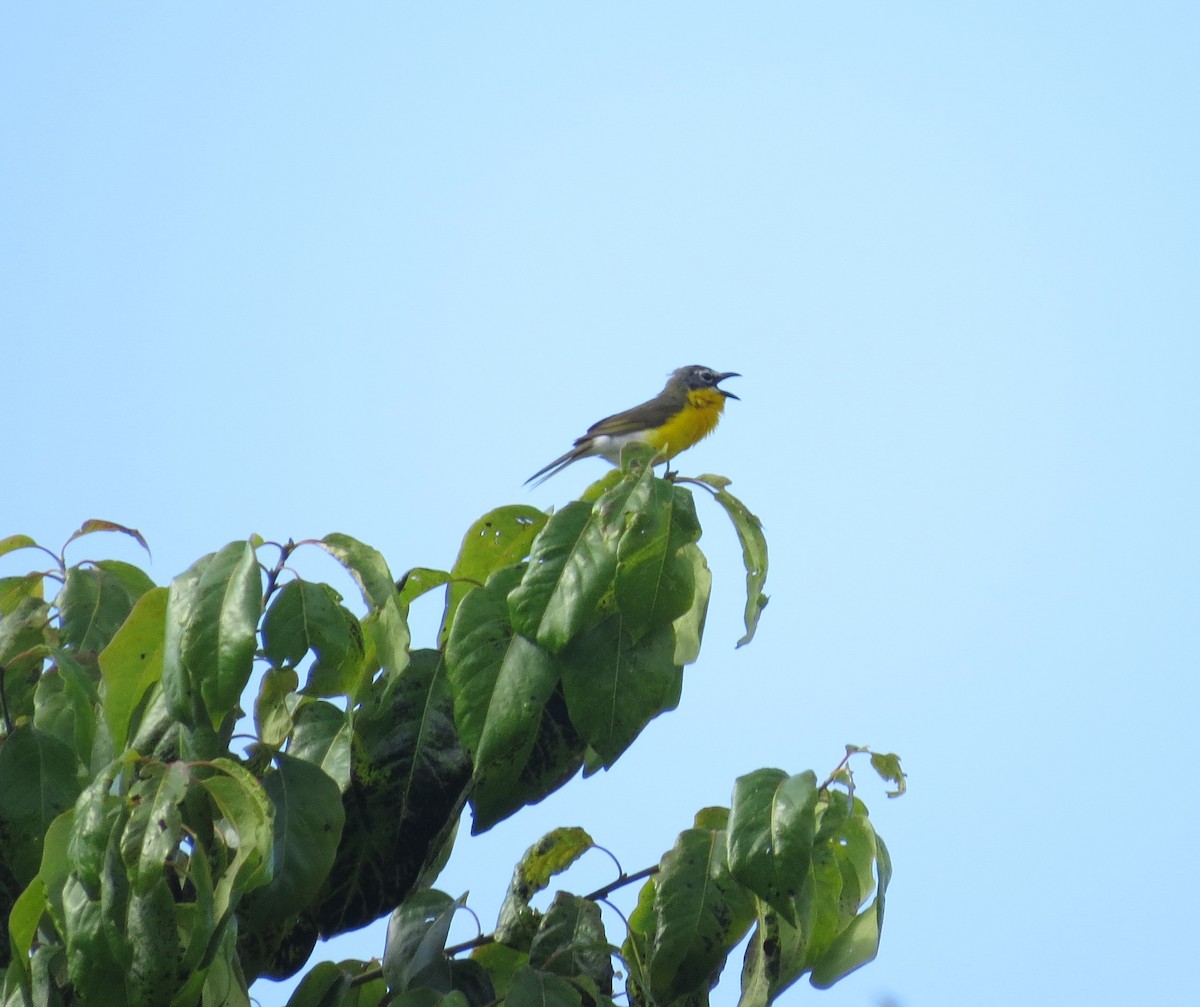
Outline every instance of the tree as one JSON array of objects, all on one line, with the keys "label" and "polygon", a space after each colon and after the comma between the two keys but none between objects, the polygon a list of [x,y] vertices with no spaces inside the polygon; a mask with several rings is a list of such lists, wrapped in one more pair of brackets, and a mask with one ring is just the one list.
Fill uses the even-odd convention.
[{"label": "tree", "polygon": [[[316,941],[391,914],[382,961],[315,965],[291,999],[295,1005],[605,1005],[614,1002],[614,957],[621,964],[630,1004],[703,1004],[733,948],[752,931],[742,971],[743,1004],[764,1006],[804,973],[822,987],[875,957],[891,865],[844,762],[828,780],[766,768],[736,780],[730,808],[703,808],[658,864],[584,896],[559,891],[543,914],[529,900],[594,844],[581,829],[561,828],[533,844],[518,866],[496,930],[467,947],[446,949],[450,918],[464,903],[433,888],[467,804],[477,834],[570,781],[613,765],[652,718],[678,704],[683,667],[699,655],[711,581],[689,484],[705,489],[729,512],[743,546],[747,572],[746,643],[765,604],[766,543],[756,518],[715,478],[664,480],[633,450],[624,465],[552,516],[527,506],[501,506],[470,527],[452,570],[413,569],[396,583],[380,553],[345,534],[303,543],[233,542],[199,560],[164,589],[132,564],[109,560],[73,563],[19,534],[0,540],[0,554],[28,548],[53,556],[54,568],[0,579],[0,918],[8,951],[1,1004],[241,1005],[255,978],[291,976],[305,964]],[[293,562],[307,548],[325,549],[343,565],[362,591],[366,614],[355,615],[331,586],[299,577]],[[436,588],[447,595],[437,648],[411,648],[406,614],[414,599]],[[643,883],[619,948],[605,934],[598,903],[619,885]],[[67,542],[99,531],[138,532],[109,522],[88,521]],[[261,670],[249,725],[240,705],[257,665]],[[895,757],[871,755],[879,772],[903,785]],[[235,755],[235,730],[253,730],[253,740]],[[46,582],[62,584],[47,602]]]}]

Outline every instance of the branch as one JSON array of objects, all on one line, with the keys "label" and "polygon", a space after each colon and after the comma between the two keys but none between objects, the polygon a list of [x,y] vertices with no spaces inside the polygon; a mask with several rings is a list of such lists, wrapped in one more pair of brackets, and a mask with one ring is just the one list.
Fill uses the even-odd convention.
[{"label": "branch", "polygon": [[[655,865],[629,874],[623,873],[614,881],[583,896],[586,900],[596,902],[607,899],[610,894],[620,888],[658,873],[659,866]],[[442,951],[448,958],[495,942],[495,937],[491,934],[482,934],[475,938],[446,948]],[[358,986],[382,977],[382,964],[367,969],[351,979],[351,986]]]}]

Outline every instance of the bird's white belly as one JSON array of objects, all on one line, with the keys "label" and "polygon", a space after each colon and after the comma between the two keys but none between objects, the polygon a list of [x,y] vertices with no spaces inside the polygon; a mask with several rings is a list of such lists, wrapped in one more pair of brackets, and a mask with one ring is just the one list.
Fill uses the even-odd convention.
[{"label": "bird's white belly", "polygon": [[615,465],[620,464],[620,452],[625,445],[635,442],[645,443],[645,431],[617,435],[601,435],[594,438],[592,442],[593,451]]}]

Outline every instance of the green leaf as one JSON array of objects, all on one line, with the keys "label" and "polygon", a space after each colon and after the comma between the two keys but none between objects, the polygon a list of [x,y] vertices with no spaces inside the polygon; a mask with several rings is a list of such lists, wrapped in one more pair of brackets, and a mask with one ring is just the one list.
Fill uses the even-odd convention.
[{"label": "green leaf", "polygon": [[570,979],[582,978],[590,981],[601,993],[612,994],[613,971],[610,948],[606,938],[599,905],[593,901],[560,891],[556,895],[532,941],[529,962],[531,967],[543,972],[551,972]]},{"label": "green leaf", "polygon": [[886,847],[863,816],[857,816],[846,832],[847,843],[839,849],[845,859],[855,859],[854,869],[857,874],[866,876],[859,881],[858,887],[866,894],[871,887],[870,864],[874,863],[878,881],[876,896],[870,905],[854,916],[813,964],[811,982],[816,988],[826,988],[856,969],[874,959],[877,953],[882,928],[885,893],[891,878],[891,863]]},{"label": "green leaf", "polygon": [[121,1002],[132,1007],[160,1007],[169,1003],[179,984],[180,968],[185,950],[179,939],[175,900],[167,883],[160,873],[152,888],[143,893],[134,893],[129,900],[126,921],[126,935],[132,955],[126,987],[126,998]]},{"label": "green leaf", "polygon": [[508,596],[513,628],[556,654],[592,619],[597,604],[613,583],[617,564],[617,547],[628,517],[646,507],[655,481],[648,467],[626,476],[591,505],[581,501],[573,502],[551,517],[532,543],[529,563],[521,584]]},{"label": "green leaf", "polygon": [[105,853],[117,822],[120,818],[124,807],[124,801],[112,793],[114,782],[128,763],[128,756],[124,756],[105,767],[83,791],[76,800],[69,850],[69,856],[74,872],[82,881],[91,897],[98,897]]},{"label": "green leaf", "polygon": [[805,959],[806,944],[802,932],[788,923],[762,903],[758,903],[758,922],[748,942],[741,977],[741,996],[738,1007],[766,1007],[809,969]]},{"label": "green leaf", "polygon": [[17,899],[9,916],[10,940],[15,959],[24,962],[30,951],[39,925],[44,914],[48,912],[56,925],[61,928],[63,921],[61,891],[72,867],[67,857],[74,814],[73,810],[68,810],[56,817],[47,830],[43,843],[42,859],[38,873]]},{"label": "green leaf", "polygon": [[117,751],[124,748],[133,713],[148,689],[162,677],[164,635],[169,591],[165,588],[156,588],[143,594],[137,601],[125,622],[99,655],[99,666],[105,686],[104,714]]},{"label": "green leaf", "polygon": [[[208,969],[203,988],[203,1003],[206,1007],[210,1004],[222,1007],[251,1007],[246,980],[236,952],[236,934],[230,926],[224,930],[217,950]],[[193,1007],[183,1002],[176,1000],[171,1007]]]},{"label": "green leaf", "polygon": [[540,799],[574,775],[581,761],[582,746],[557,688],[560,662],[528,639],[512,632],[506,600],[507,592],[521,574],[521,567],[509,567],[495,573],[485,587],[466,596],[453,625],[446,651],[446,668],[454,699],[455,720],[464,745],[473,753],[476,783],[472,796],[474,832],[482,831],[525,804]]},{"label": "green leaf", "polygon": [[868,909],[856,917],[846,929],[840,933],[828,950],[812,968],[811,984],[817,988],[827,988],[851,972],[874,959],[877,954],[881,928],[881,922],[878,904],[874,902]]},{"label": "green leaf", "polygon": [[678,705],[682,684],[682,669],[674,663],[675,642],[672,630],[666,626],[636,644],[626,632],[621,615],[614,615],[576,638],[562,656],[563,690],[573,724],[598,755],[599,765],[608,768],[625,751],[652,718]]},{"label": "green leaf", "polygon": [[777,789],[789,777],[783,770],[763,768],[738,778],[734,787],[727,833],[727,854],[730,872],[735,879],[785,915],[793,913],[790,888],[794,879],[779,872],[775,856],[777,833],[776,822],[773,814]]},{"label": "green leaf", "polygon": [[[186,948],[180,973],[196,969],[205,956],[216,928],[215,907],[212,875],[208,857],[203,849],[196,847],[186,860],[187,878],[194,893],[194,900],[185,907],[191,911],[185,917]],[[182,911],[186,904],[181,904]]]},{"label": "green leaf", "polygon": [[350,767],[352,730],[349,715],[326,701],[303,700],[296,713],[292,739],[288,748],[289,754],[318,766],[337,783],[343,793],[350,784]]},{"label": "green leaf", "polygon": [[6,703],[6,716],[10,722],[18,722],[33,715],[34,693],[49,649],[55,642],[55,634],[49,623],[49,606],[38,597],[28,595],[19,599],[10,611],[0,616],[0,678]]},{"label": "green leaf", "polygon": [[396,585],[399,596],[399,603],[407,614],[413,602],[428,593],[448,583],[452,577],[451,572],[424,567],[417,567],[409,570],[400,578]]},{"label": "green leaf", "polygon": [[495,672],[495,681],[474,758],[476,772],[515,780],[527,761],[537,736],[544,709],[559,679],[559,669],[551,655],[522,636],[512,637]]},{"label": "green leaf", "polygon": [[815,775],[811,771],[792,777],[778,769],[761,769],[736,780],[727,834],[727,852],[731,875],[761,898],[793,926],[798,922],[795,902],[803,878],[808,870],[816,825],[815,814],[819,794]]},{"label": "green leaf", "polygon": [[126,586],[117,576],[98,567],[73,567],[67,571],[65,586],[58,600],[61,613],[61,631],[63,644],[80,653],[99,652],[109,643],[124,622],[133,607],[134,599]]},{"label": "green leaf", "polygon": [[208,717],[214,729],[219,728],[226,715],[235,708],[251,674],[256,646],[257,625],[262,609],[262,583],[260,567],[250,542],[233,542],[217,552],[204,569],[195,590],[195,607],[185,625],[182,641],[182,658],[203,700]]},{"label": "green leaf", "polygon": [[55,663],[39,680],[35,690],[34,707],[34,726],[56,737],[74,751],[77,761],[83,765],[89,765],[96,731],[96,710],[99,700],[92,674],[77,661],[71,652],[57,648],[51,653]]},{"label": "green leaf", "polygon": [[351,537],[340,533],[332,533],[318,543],[344,566],[358,585],[372,613],[362,624],[369,634],[381,665],[391,675],[399,675],[407,664],[410,635],[404,610],[393,578],[386,562],[378,551]]},{"label": "green leaf", "polygon": [[179,807],[185,796],[192,776],[188,764],[176,761],[168,765],[152,764],[146,767],[143,778],[131,788],[130,795],[133,807],[121,839],[122,854],[135,895],[146,897],[162,878],[167,859],[174,853],[183,834],[182,817]]},{"label": "green leaf", "polygon": [[287,1007],[342,1007],[350,1002],[349,999],[353,977],[334,963],[326,961],[319,963],[307,972],[287,1002]]},{"label": "green leaf", "polygon": [[116,560],[100,560],[90,564],[108,575],[116,578],[126,589],[132,599],[136,602],[148,591],[154,589],[157,585],[142,569],[132,564]]},{"label": "green leaf", "polygon": [[29,724],[16,726],[0,743],[0,779],[5,782],[0,788],[0,859],[11,873],[19,889],[25,887],[37,874],[42,858],[44,837],[54,819],[72,806],[81,790],[74,752],[61,741]]},{"label": "green leaf", "polygon": [[238,891],[247,892],[270,881],[273,862],[273,807],[261,784],[241,765],[226,758],[216,758],[209,763],[218,773],[198,781],[214,800],[218,810],[215,830],[229,851],[228,866],[216,883],[214,893],[216,916],[221,916],[234,905]]},{"label": "green leaf", "polygon": [[703,553],[697,545],[691,544],[680,548],[679,557],[691,564],[694,589],[690,608],[674,622],[675,646],[674,663],[683,666],[694,662],[699,656],[711,590],[712,576]]},{"label": "green leaf", "polygon": [[24,968],[28,967],[28,959],[37,929],[47,909],[48,897],[46,886],[40,877],[36,876],[13,902],[7,920],[8,932],[12,958]]},{"label": "green leaf", "polygon": [[536,971],[528,965],[517,971],[512,978],[508,996],[505,1001],[506,1007],[582,1007],[582,996],[579,990],[566,980],[554,974]]},{"label": "green leaf", "polygon": [[184,727],[172,716],[160,682],[151,685],[142,704],[137,707],[130,728],[131,735],[127,742],[127,750],[139,754],[145,753],[154,758],[165,761],[177,758],[180,752],[179,740]]},{"label": "green leaf", "polygon": [[[391,999],[385,980],[376,974],[375,978],[363,979],[364,974],[369,970],[374,974],[375,962],[343,961],[338,965],[355,978],[344,1007],[393,1007],[397,1000]],[[468,1005],[464,1003],[461,1007],[483,1007],[487,999],[475,1004]]]},{"label": "green leaf", "polygon": [[570,780],[582,765],[587,747],[571,723],[561,689],[556,686],[543,710],[534,741],[515,779],[508,772],[513,764],[500,763],[476,779],[471,795],[472,818],[472,834],[479,834],[526,805],[538,802]]},{"label": "green leaf", "polygon": [[440,641],[445,642],[463,598],[476,587],[484,585],[496,571],[520,562],[528,555],[535,536],[542,530],[548,519],[546,514],[528,505],[509,505],[491,511],[475,521],[464,536],[458,556],[450,573],[451,581],[439,636]]},{"label": "green leaf", "polygon": [[446,669],[454,700],[455,721],[464,745],[472,753],[478,750],[500,669],[514,638],[506,600],[508,593],[521,579],[523,567],[513,566],[497,571],[484,589],[472,592],[464,601],[452,626],[446,649]]},{"label": "green leaf", "polygon": [[596,844],[587,832],[579,827],[564,827],[553,830],[527,849],[516,867],[506,896],[501,908],[495,935],[497,941],[527,951],[529,943],[538,924],[539,915],[530,905],[532,897],[547,887],[554,876],[565,871]]},{"label": "green leaf", "polygon": [[356,617],[340,604],[341,596],[327,585],[296,580],[285,585],[275,597],[263,620],[263,649],[269,661],[277,667],[298,665],[310,649],[316,655],[305,691],[316,696],[355,695],[361,684],[365,661],[365,649],[362,629]]},{"label": "green leaf", "polygon": [[803,880],[797,902],[796,914],[806,942],[806,962],[809,967],[823,956],[832,944],[842,926],[842,897],[843,877],[834,851],[828,838],[820,839],[814,844],[807,873]]},{"label": "green leaf", "polygon": [[742,938],[754,917],[754,900],[729,874],[725,856],[726,840],[723,830],[693,828],[681,833],[673,849],[664,856],[660,867],[654,904],[656,926],[649,967],[651,992],[658,1003],[670,1003],[678,998],[707,991],[715,982],[729,952]]},{"label": "green leaf", "polygon": [[271,668],[264,673],[255,702],[254,711],[255,728],[261,742],[274,748],[281,747],[292,732],[293,726],[292,709],[297,700],[296,693],[299,687],[298,675],[290,668]]},{"label": "green leaf", "polygon": [[694,599],[696,585],[691,557],[681,555],[681,549],[698,541],[700,530],[691,495],[685,489],[655,478],[650,484],[650,496],[644,506],[633,514],[619,542],[615,587],[616,602],[625,619],[625,627],[635,642],[652,630],[667,625],[688,612]]},{"label": "green leaf", "polygon": [[495,994],[499,997],[506,996],[513,976],[517,970],[528,963],[529,957],[527,952],[519,951],[494,940],[472,950],[470,960],[479,964],[485,969],[493,985]]},{"label": "green leaf", "polygon": [[621,946],[621,955],[628,968],[627,987],[631,1004],[641,1005],[650,1003],[650,964],[653,952],[654,935],[657,927],[657,918],[655,907],[657,888],[655,877],[652,875],[645,880],[638,894],[637,904],[628,917],[627,935]]},{"label": "green leaf", "polygon": [[367,604],[373,609],[382,608],[397,595],[394,579],[381,553],[351,536],[340,533],[331,533],[317,543],[338,561],[349,573],[359,587]]},{"label": "green leaf", "polygon": [[438,651],[415,650],[409,667],[393,682],[374,682],[371,689],[380,696],[369,714],[356,715],[357,734],[351,780],[343,801],[347,816],[340,847],[320,906],[313,913],[326,933],[368,924],[403,901],[445,848],[458,821],[472,767],[452,725],[451,704]]},{"label": "green leaf", "polygon": [[465,904],[465,896],[455,899],[439,891],[431,889],[412,893],[393,913],[389,921],[382,966],[389,988],[396,991],[404,991],[416,984],[431,986],[444,992],[449,992],[450,964],[444,953],[449,930],[455,911]]},{"label": "green leaf", "polygon": [[318,767],[302,759],[283,753],[275,753],[276,770],[265,775],[262,785],[273,807],[274,833],[272,877],[268,884],[251,892],[244,903],[244,917],[251,927],[261,926],[297,913],[313,900],[332,867],[342,833],[345,817],[338,785]]},{"label": "green leaf", "polygon": [[13,612],[19,603],[27,599],[33,599],[37,602],[44,602],[43,589],[45,576],[39,571],[24,575],[0,578],[0,616],[6,616]]},{"label": "green leaf", "polygon": [[14,534],[0,539],[0,556],[4,555],[11,552],[27,548],[37,548],[38,544],[34,539],[29,536],[22,534]]},{"label": "green leaf", "polygon": [[98,897],[89,897],[81,880],[72,874],[66,880],[63,891],[64,923],[64,936],[66,940],[68,973],[75,995],[84,1003],[125,1003],[129,1001],[128,972],[131,955],[122,928],[115,926],[116,918],[109,913],[118,913],[121,925],[125,918],[124,905],[105,907]]},{"label": "green leaf", "polygon": [[[409,989],[388,1000],[387,1007],[482,1007],[492,1001],[484,1000],[473,1003],[460,991],[456,990],[445,993],[431,987],[420,986]],[[451,962],[450,971],[454,971],[454,964]]]},{"label": "green leaf", "polygon": [[768,598],[762,592],[767,577],[768,563],[767,543],[760,520],[736,497],[726,490],[729,480],[719,476],[701,475],[697,480],[713,488],[716,501],[725,509],[733,524],[742,548],[746,577],[745,635],[737,642],[738,648],[750,642],[755,633],[762,610],[767,606]]},{"label": "green leaf", "polygon": [[380,710],[377,716],[360,717],[360,739],[373,754],[400,753],[406,761],[404,772],[398,777],[392,805],[399,822],[406,823],[421,819],[432,809],[431,792],[436,792],[444,799],[456,800],[469,772],[469,761],[453,725],[452,710],[443,657],[439,651],[421,649],[413,652],[410,667],[388,694],[389,706]]},{"label": "green leaf", "polygon": [[171,713],[186,726],[195,727],[199,721],[199,696],[196,690],[197,682],[185,651],[186,634],[199,608],[201,579],[215,558],[215,554],[207,554],[173,580],[168,593],[163,640],[163,659],[162,680],[163,690]]}]

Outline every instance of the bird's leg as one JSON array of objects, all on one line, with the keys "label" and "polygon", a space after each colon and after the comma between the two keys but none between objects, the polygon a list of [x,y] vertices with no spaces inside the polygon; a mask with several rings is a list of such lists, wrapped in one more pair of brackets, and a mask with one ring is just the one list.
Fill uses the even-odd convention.
[{"label": "bird's leg", "polygon": [[667,459],[663,476],[664,480],[673,482],[678,473],[677,471],[671,471],[670,464],[671,459]]}]

